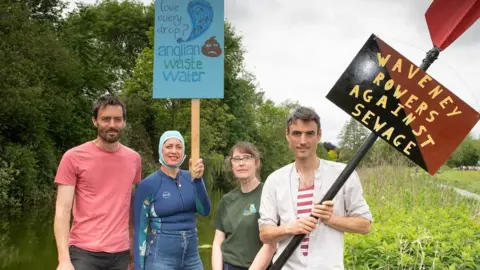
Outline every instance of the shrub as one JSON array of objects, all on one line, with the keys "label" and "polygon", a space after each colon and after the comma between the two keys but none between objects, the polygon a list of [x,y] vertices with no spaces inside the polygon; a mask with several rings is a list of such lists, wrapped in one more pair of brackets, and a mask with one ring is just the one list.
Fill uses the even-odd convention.
[{"label": "shrub", "polygon": [[18,170],[16,170],[6,162],[0,158],[0,209],[10,207],[8,208],[14,207],[19,205],[18,200],[10,196],[10,192],[11,186],[15,176],[19,174]]},{"label": "shrub", "polygon": [[469,199],[462,198],[451,189],[439,188],[425,174],[414,174],[412,169],[387,167],[380,167],[373,169],[364,169],[360,171],[365,194],[375,219],[370,234],[365,236],[361,235],[346,234],[345,243],[345,265],[347,269],[475,269],[480,263],[480,225],[479,221],[480,207],[479,202]]}]

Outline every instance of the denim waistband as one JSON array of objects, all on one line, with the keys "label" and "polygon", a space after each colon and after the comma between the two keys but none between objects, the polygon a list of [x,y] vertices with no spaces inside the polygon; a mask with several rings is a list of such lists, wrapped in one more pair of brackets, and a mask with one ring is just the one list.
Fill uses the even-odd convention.
[{"label": "denim waistband", "polygon": [[151,229],[151,234],[156,234],[173,235],[179,235],[183,236],[196,235],[197,231],[196,227],[195,229],[179,231],[175,231],[159,229]]}]

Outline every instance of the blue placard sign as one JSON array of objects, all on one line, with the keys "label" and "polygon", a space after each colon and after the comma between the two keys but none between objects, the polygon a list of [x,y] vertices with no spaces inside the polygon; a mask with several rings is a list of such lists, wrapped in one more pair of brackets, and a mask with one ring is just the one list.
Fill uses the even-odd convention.
[{"label": "blue placard sign", "polygon": [[224,98],[224,0],[156,0],[155,5],[154,61],[153,98]]}]

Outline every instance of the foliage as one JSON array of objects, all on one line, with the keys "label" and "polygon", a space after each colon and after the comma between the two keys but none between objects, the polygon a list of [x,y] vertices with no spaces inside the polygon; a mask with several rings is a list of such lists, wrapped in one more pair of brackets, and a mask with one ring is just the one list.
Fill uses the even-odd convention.
[{"label": "foliage", "polygon": [[337,150],[337,146],[332,143],[328,142],[324,142],[323,145],[327,151],[336,150]]},{"label": "foliage", "polygon": [[285,135],[286,129],[285,122],[291,109],[297,105],[294,103],[286,102],[277,107],[272,101],[266,101],[258,110],[256,123],[258,127],[259,138],[257,143],[262,156],[262,179],[266,179],[269,173],[288,163],[292,162],[294,158],[292,153],[288,148],[288,143],[286,142]]},{"label": "foliage", "polygon": [[61,17],[62,13],[66,7],[66,2],[59,0],[9,0],[8,2],[16,6],[20,6],[24,9],[29,11],[29,17],[36,20],[51,23],[57,24],[61,21]]},{"label": "foliage", "polygon": [[[9,174],[13,178],[2,192],[6,194],[7,199],[0,204],[34,203],[36,201],[51,197],[53,178],[58,160],[63,151],[85,139],[91,133],[87,126],[89,105],[85,96],[79,95],[82,83],[82,74],[78,72],[80,62],[58,37],[52,23],[44,17],[32,14],[26,2],[8,4],[8,14],[0,22],[0,77],[4,79],[0,85],[0,136],[2,140],[0,147],[0,158],[6,162],[8,167],[19,173]],[[1,7],[4,11],[7,3],[1,2]],[[40,6],[36,12],[43,10]]]},{"label": "foliage", "polygon": [[79,8],[73,11],[62,24],[60,35],[83,64],[84,89],[88,90],[90,94],[95,95],[97,91],[104,91],[106,87],[118,91],[122,91],[124,81],[130,77],[138,55],[148,44],[147,30],[153,25],[154,10],[153,5],[145,6],[141,2],[130,1],[104,0],[92,5],[80,4]]},{"label": "foliage", "polygon": [[327,150],[323,147],[323,143],[320,142],[317,146],[317,150],[316,152],[318,157],[323,159],[327,160],[329,159],[329,155]]},{"label": "foliage", "polygon": [[480,263],[480,218],[478,214],[480,210],[480,202],[464,199],[450,189],[439,188],[429,181],[430,177],[425,174],[412,174],[412,170],[402,167],[378,167],[374,169],[364,169],[360,171],[365,193],[375,220],[372,226],[372,231],[367,236],[347,234],[345,242],[345,260],[347,269],[475,269]]},{"label": "foliage", "polygon": [[469,166],[473,166],[477,165],[480,160],[480,139],[475,140],[471,134],[466,137],[451,156],[447,162],[447,165],[451,167]]},{"label": "foliage", "polygon": [[369,133],[368,129],[367,129],[355,119],[352,118],[346,122],[343,127],[339,135],[338,135],[340,151],[339,157],[339,161],[345,162],[351,159],[355,153],[366,139]]},{"label": "foliage", "polygon": [[399,151],[379,137],[369,152],[363,165],[366,166],[372,167],[376,166],[380,164],[389,164],[393,166],[417,166]]},{"label": "foliage", "polygon": [[328,159],[332,161],[337,161],[338,159],[338,155],[336,151],[335,150],[331,150],[329,151],[328,152]]},{"label": "foliage", "polygon": [[18,175],[19,171],[14,169],[11,165],[1,159],[0,160],[0,209],[5,208],[10,208],[14,207],[18,205],[18,200],[10,195],[11,194],[10,190],[13,182],[16,176]]}]

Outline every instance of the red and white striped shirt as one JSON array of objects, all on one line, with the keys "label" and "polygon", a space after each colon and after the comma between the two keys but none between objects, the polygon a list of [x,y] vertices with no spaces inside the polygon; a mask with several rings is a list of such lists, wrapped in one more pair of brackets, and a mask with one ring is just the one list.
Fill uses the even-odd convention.
[{"label": "red and white striped shirt", "polygon": [[[313,204],[314,186],[312,185],[312,186],[307,188],[301,189],[299,188],[298,192],[297,201],[297,218],[307,217],[311,215]],[[308,253],[309,235],[306,235],[303,240],[300,246],[303,255],[307,257]]]}]

